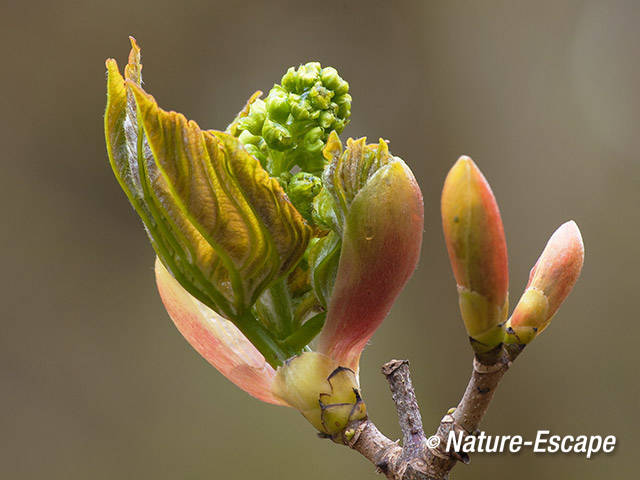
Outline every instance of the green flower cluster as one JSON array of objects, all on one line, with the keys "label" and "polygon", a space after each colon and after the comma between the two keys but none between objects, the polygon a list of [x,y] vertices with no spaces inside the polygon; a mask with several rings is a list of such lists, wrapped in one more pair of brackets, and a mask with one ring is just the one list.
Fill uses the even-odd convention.
[{"label": "green flower cluster", "polygon": [[[256,92],[226,130],[239,139],[246,151],[259,161],[272,178],[276,178],[295,208],[312,228],[312,236],[325,237],[332,227],[317,210],[319,197],[325,192],[323,177],[329,162],[333,157],[324,152],[327,143],[343,131],[351,115],[351,98],[348,84],[333,67],[322,68],[318,62],[309,62],[296,68],[290,68],[264,99],[259,98],[263,92]],[[324,322],[326,299],[319,300],[312,286],[312,272],[308,249],[286,280],[272,285],[258,298],[253,314],[271,331],[279,331],[282,337],[297,332],[287,340],[288,344],[303,347],[316,335]],[[333,254],[331,260],[339,259],[340,241],[338,235],[331,235],[332,242],[322,242],[320,251]],[[334,279],[337,265],[329,261],[323,263],[322,275],[318,274],[318,278]],[[324,257],[318,254],[313,257],[318,262],[323,262]],[[317,238],[312,238],[311,243],[316,243]]]},{"label": "green flower cluster", "polygon": [[312,224],[314,223],[313,213],[314,207],[313,203],[315,198],[323,190],[321,178],[310,173],[301,171],[288,178],[288,175],[283,175],[280,182],[287,193],[289,199],[296,208],[305,219]]},{"label": "green flower cluster", "polygon": [[298,66],[298,69],[290,68],[282,78],[281,83],[275,85],[264,100],[253,96],[248,106],[230,126],[228,130],[240,139],[248,152],[258,159],[272,176],[279,178],[285,175],[285,184],[288,179],[286,175],[296,166],[302,171],[318,176],[322,173],[325,163],[321,152],[331,131],[341,133],[348,121],[351,113],[351,99],[348,83],[342,79],[333,67],[322,68],[317,61]]}]

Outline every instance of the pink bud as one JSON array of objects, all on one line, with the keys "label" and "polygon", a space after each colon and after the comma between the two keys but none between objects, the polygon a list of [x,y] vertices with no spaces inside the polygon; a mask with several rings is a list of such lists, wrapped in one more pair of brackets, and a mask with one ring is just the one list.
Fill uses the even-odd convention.
[{"label": "pink bud", "polygon": [[584,260],[584,246],[580,230],[574,221],[569,221],[560,226],[551,237],[536,264],[531,271],[527,288],[532,287],[543,291],[549,301],[549,315],[553,316],[572,289],[580,274]]},{"label": "pink bud", "polygon": [[527,343],[546,328],[554,315],[573,287],[580,274],[584,259],[584,248],[582,238],[578,227],[574,221],[569,221],[560,226],[551,237],[541,255],[531,271],[527,286],[507,325],[507,342]]}]

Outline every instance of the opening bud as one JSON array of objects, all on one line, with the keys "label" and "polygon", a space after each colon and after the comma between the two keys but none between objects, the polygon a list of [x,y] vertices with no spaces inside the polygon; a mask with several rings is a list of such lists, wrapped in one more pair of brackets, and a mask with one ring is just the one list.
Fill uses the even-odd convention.
[{"label": "opening bud", "polygon": [[401,158],[390,155],[386,142],[368,145],[365,138],[348,141],[344,151],[335,134],[331,134],[324,152],[332,160],[325,173],[325,183],[331,193],[336,216],[340,225],[342,245],[335,280],[328,307],[326,322],[318,340],[318,350],[328,355],[357,372],[360,354],[368,341],[387,315],[393,303],[415,269],[421,247],[423,224],[423,203],[421,191],[411,171]]}]

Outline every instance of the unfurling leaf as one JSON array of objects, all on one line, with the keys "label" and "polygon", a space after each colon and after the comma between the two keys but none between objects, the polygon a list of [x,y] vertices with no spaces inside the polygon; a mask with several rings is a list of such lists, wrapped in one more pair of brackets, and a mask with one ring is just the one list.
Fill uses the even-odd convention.
[{"label": "unfurling leaf", "polygon": [[508,312],[508,272],[506,243],[500,213],[494,196],[487,181],[473,161],[467,157],[461,157],[452,168],[447,176],[443,190],[441,204],[443,227],[447,248],[458,289],[460,310],[474,350],[479,353],[487,352],[500,344],[502,340],[502,326]]},{"label": "unfurling leaf", "polygon": [[[302,257],[312,233],[302,217],[289,201],[277,180],[270,177],[257,160],[246,151],[240,141],[231,134],[212,130],[204,131],[193,121],[189,121],[181,114],[160,109],[153,98],[142,90],[138,47],[132,39],[133,48],[125,71],[126,79],[121,76],[114,60],[108,60],[108,101],[105,119],[105,131],[109,156],[115,175],[144,223],[158,256],[184,288],[206,305],[235,322],[249,339],[269,350],[268,343],[277,350],[275,342],[250,314],[250,309],[264,289],[278,278],[286,276]],[[289,355],[280,351],[275,356],[284,359]],[[269,354],[270,363],[276,360]]]},{"label": "unfurling leaf", "polygon": [[255,104],[257,100],[259,100],[263,93],[262,91],[258,90],[252,94],[243,108],[236,116],[232,123],[226,128],[225,132],[229,133],[236,137],[240,135],[241,131],[239,126],[250,113]]},{"label": "unfurling leaf", "polygon": [[[256,160],[246,152],[235,138],[222,132],[208,131],[202,132],[194,121],[187,122],[184,116],[159,109],[154,100],[137,86],[132,85],[141,120],[153,157],[145,166],[147,178],[155,178],[153,193],[164,208],[166,217],[174,222],[174,232],[189,237],[188,244],[201,245],[205,239],[205,251],[198,255],[202,268],[212,284],[231,288],[232,296],[221,289],[238,314],[250,307],[261,292],[275,277],[287,273],[302,256],[309,238],[309,230],[304,224],[299,214],[287,200],[277,180],[269,177]],[[216,278],[221,272],[221,266],[227,272]]]}]

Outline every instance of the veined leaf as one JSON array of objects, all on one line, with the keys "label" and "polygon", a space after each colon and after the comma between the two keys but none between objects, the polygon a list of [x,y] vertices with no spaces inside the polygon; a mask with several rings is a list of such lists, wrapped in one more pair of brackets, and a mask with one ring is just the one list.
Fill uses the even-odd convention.
[{"label": "veined leaf", "polygon": [[[175,112],[166,112],[140,87],[141,77],[140,51],[132,38],[132,48],[124,79],[119,72],[115,60],[108,60],[108,100],[105,118],[105,132],[110,161],[117,179],[144,223],[158,256],[178,281],[189,293],[214,310],[233,320],[250,340],[269,334],[251,316],[250,309],[259,295],[275,280],[288,274],[302,257],[312,233],[279,185],[243,147],[239,140],[229,133],[202,130],[196,123]],[[271,350],[278,350],[272,338],[257,338]],[[285,352],[276,352],[275,356],[282,358]],[[274,357],[264,352],[270,363]]]},{"label": "veined leaf", "polygon": [[[261,292],[273,279],[288,272],[302,256],[310,236],[310,231],[299,214],[287,199],[277,180],[269,177],[257,160],[248,154],[236,138],[223,132],[201,130],[195,122],[189,121],[181,114],[161,110],[153,98],[133,83],[128,83],[134,94],[139,113],[140,121],[152,153],[151,158],[145,161],[146,180],[150,183],[151,191],[166,215],[191,244],[202,247],[203,242],[212,249],[194,260],[204,263],[203,270],[213,283],[231,289],[233,299],[226,293],[238,313],[250,307]],[[228,274],[220,275],[220,262]]]},{"label": "veined leaf", "polygon": [[[142,219],[153,246],[156,251],[173,274],[190,293],[211,307],[225,313],[230,313],[230,305],[218,291],[213,288],[192,260],[196,255],[192,251],[193,245],[174,236],[167,221],[160,213],[147,184],[141,182],[140,175],[144,173],[144,159],[152,160],[151,152],[145,137],[137,121],[137,108],[132,91],[126,85],[125,80],[119,72],[116,61],[110,58],[106,63],[108,71],[108,99],[105,117],[105,133],[110,162],[116,177],[136,211]],[[139,83],[141,78],[140,50],[132,37],[132,46],[128,64],[125,68],[125,76],[128,81]],[[200,242],[201,250],[212,250],[204,242]]]},{"label": "veined leaf", "polygon": [[[134,172],[132,172],[132,163],[137,156],[137,130],[132,122],[131,110],[128,104],[128,94],[124,79],[118,69],[117,62],[113,59],[107,59],[106,64],[108,76],[107,85],[107,105],[105,115],[105,131],[106,143],[111,166],[118,181],[139,214],[146,213],[146,217],[151,215],[141,201],[142,193],[138,182],[134,182]],[[137,62],[137,72],[142,71],[139,62],[139,49],[132,39],[132,50],[130,56],[130,61]],[[125,72],[129,72],[130,78],[136,78],[140,81],[140,75],[134,76],[135,67],[130,64],[125,67]],[[135,123],[135,102],[133,106],[134,112],[133,120]]]}]

